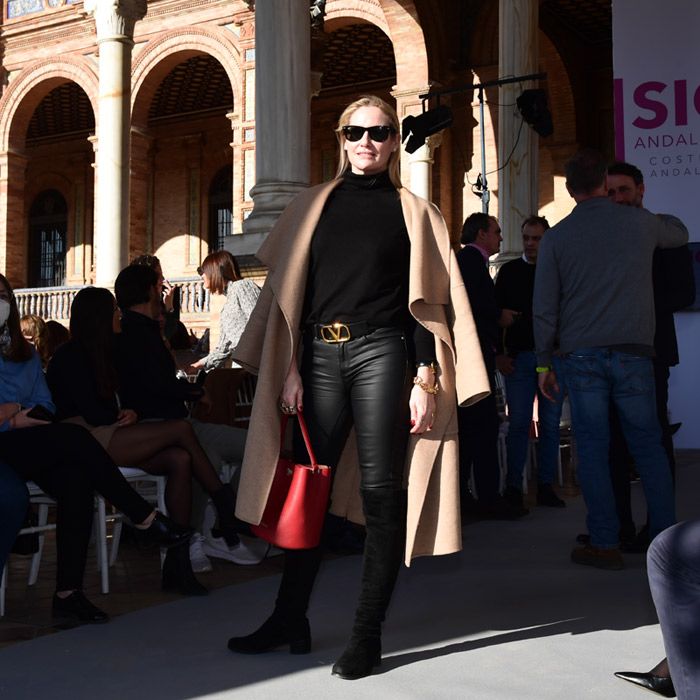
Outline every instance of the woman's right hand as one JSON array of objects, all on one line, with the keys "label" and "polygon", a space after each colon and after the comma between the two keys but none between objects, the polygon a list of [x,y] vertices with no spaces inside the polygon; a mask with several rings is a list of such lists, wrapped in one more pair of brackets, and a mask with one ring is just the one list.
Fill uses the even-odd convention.
[{"label": "woman's right hand", "polygon": [[10,424],[13,429],[18,429],[45,425],[49,425],[50,421],[45,421],[32,418],[27,415],[31,408],[27,408],[19,412],[11,419]]},{"label": "woman's right hand", "polygon": [[293,413],[299,410],[303,410],[303,387],[301,377],[296,364],[296,359],[294,358],[291,364],[280,395],[280,408],[285,405],[294,409],[288,412]]}]

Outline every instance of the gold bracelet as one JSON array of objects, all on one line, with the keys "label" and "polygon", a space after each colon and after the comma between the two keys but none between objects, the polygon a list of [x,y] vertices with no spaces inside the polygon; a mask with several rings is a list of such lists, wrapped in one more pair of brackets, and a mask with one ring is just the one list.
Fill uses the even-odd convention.
[{"label": "gold bracelet", "polygon": [[428,393],[435,396],[439,393],[439,386],[436,381],[435,385],[431,386],[426,382],[419,377],[417,375],[413,380],[413,384],[419,386],[423,390]]}]

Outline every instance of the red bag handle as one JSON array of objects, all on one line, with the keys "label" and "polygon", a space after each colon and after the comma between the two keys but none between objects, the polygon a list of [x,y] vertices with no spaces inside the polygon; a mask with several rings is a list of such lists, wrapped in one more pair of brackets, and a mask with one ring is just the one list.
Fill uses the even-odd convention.
[{"label": "red bag handle", "polygon": [[[298,410],[296,414],[297,418],[298,418],[300,427],[307,451],[311,461],[311,466],[315,469],[319,468],[314,451],[311,445],[307,427],[302,412]],[[283,443],[289,415],[285,413],[282,418],[281,427],[281,443]]]}]

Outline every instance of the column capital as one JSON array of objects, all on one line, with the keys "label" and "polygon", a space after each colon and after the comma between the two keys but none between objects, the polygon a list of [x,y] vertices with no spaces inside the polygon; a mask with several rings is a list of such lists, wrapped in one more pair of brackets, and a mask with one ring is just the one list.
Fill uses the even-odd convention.
[{"label": "column capital", "polygon": [[440,87],[435,83],[432,82],[424,86],[417,86],[405,87],[396,85],[392,88],[391,93],[392,97],[398,102],[400,100],[407,102],[414,101],[419,105],[421,102],[419,95],[428,93],[433,87]]},{"label": "column capital", "polygon": [[85,0],[83,12],[88,15],[93,15],[95,20],[98,42],[107,41],[133,41],[135,22],[144,18],[147,12],[147,0]]}]

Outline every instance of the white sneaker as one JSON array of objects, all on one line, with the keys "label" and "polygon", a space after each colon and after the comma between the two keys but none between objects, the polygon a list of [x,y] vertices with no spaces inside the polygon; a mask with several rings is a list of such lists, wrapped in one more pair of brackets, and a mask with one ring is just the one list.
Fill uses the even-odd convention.
[{"label": "white sneaker", "polygon": [[213,568],[209,559],[206,555],[203,549],[203,545],[206,541],[205,537],[199,533],[195,533],[191,538],[190,543],[189,554],[193,572],[196,573],[210,572]]},{"label": "white sneaker", "polygon": [[254,565],[258,564],[266,558],[274,548],[268,543],[258,538],[253,538],[241,536],[238,544],[234,546],[229,546],[226,542],[224,538],[217,538],[213,537],[205,538],[202,544],[202,549],[208,556],[227,560],[240,565]]}]

